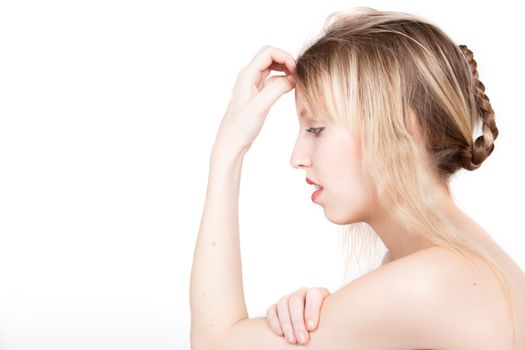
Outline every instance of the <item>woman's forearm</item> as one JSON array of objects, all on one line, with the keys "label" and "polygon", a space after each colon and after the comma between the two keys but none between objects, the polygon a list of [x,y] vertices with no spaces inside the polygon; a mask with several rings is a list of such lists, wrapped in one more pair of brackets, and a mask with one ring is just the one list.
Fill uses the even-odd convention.
[{"label": "woman's forearm", "polygon": [[191,325],[191,338],[192,344],[205,344],[220,336],[230,327],[237,322],[248,317],[244,296],[240,252],[238,213],[238,205],[241,171],[244,154],[240,153],[233,156],[229,156],[215,148],[210,158],[210,165],[206,197],[194,254],[191,276],[190,289]]}]

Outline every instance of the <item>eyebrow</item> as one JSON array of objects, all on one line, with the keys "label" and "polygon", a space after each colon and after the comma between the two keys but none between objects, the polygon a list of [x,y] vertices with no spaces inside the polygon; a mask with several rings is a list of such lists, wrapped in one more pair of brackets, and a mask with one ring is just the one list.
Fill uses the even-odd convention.
[{"label": "eyebrow", "polygon": [[299,114],[300,117],[303,117],[307,112],[307,110],[306,109],[302,109]]}]

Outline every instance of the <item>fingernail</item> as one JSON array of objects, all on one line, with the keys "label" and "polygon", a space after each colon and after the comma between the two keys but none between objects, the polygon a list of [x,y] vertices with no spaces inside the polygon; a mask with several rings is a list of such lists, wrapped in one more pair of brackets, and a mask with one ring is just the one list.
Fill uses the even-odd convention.
[{"label": "fingernail", "polygon": [[287,331],[287,338],[289,342],[295,342],[295,338],[294,337],[293,332],[289,331],[288,333]]},{"label": "fingernail", "polygon": [[281,337],[283,335],[283,331],[280,329],[279,328],[277,332]]},{"label": "fingernail", "polygon": [[299,343],[304,344],[306,343],[306,338],[305,334],[301,331],[298,332]]},{"label": "fingernail", "polygon": [[313,329],[314,327],[314,322],[311,320],[309,320],[307,324],[307,325],[309,329]]}]

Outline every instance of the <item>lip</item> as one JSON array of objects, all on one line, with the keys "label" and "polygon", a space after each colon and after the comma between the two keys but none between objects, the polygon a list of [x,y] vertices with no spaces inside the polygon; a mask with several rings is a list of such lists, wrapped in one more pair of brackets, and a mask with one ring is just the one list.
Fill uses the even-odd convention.
[{"label": "lip", "polygon": [[320,188],[320,189],[312,193],[311,198],[312,202],[315,202],[316,198],[321,194],[324,189],[325,188]]},{"label": "lip", "polygon": [[312,193],[311,198],[311,199],[314,203],[318,195],[322,194],[320,193],[325,189],[321,185],[316,183],[307,177],[306,178],[306,182],[311,185],[315,185],[320,186],[320,188]]},{"label": "lip", "polygon": [[314,184],[320,186],[321,186],[321,185],[314,182],[307,177],[306,178],[306,182],[311,185]]}]

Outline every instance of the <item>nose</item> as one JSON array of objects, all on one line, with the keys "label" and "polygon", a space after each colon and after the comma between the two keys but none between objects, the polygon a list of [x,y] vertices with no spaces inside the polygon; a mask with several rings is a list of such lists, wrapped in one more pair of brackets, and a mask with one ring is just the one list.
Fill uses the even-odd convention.
[{"label": "nose", "polygon": [[290,163],[291,167],[298,169],[301,167],[308,167],[311,165],[311,161],[309,156],[303,151],[300,149],[296,147],[292,153],[290,160]]}]

